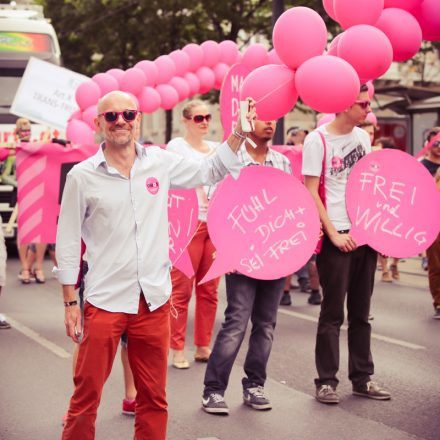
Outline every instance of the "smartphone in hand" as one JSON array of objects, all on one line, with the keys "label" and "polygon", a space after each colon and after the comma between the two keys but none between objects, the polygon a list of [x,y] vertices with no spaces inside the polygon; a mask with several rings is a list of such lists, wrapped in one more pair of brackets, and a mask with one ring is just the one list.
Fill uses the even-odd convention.
[{"label": "smartphone in hand", "polygon": [[246,133],[248,133],[254,131],[254,125],[252,119],[250,122],[247,118],[247,114],[249,113],[249,103],[246,99],[246,101],[240,101],[240,116],[242,131]]}]

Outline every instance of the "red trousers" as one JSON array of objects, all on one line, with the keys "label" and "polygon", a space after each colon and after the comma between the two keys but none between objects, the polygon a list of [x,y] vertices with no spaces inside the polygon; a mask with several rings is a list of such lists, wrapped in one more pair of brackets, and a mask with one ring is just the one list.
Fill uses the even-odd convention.
[{"label": "red trousers", "polygon": [[198,285],[199,281],[204,277],[212,263],[214,258],[215,249],[209,237],[206,222],[199,221],[197,232],[188,246],[188,251],[196,274],[190,279],[177,269],[173,268],[171,272],[172,284],[173,288],[172,293],[172,301],[178,315],[177,318],[171,316],[171,348],[177,350],[183,350],[185,343],[186,330],[188,317],[188,305],[190,301],[194,283],[195,285],[196,303],[194,331],[194,344],[197,346],[210,346],[217,307],[219,278],[211,280],[201,285]]},{"label": "red trousers", "polygon": [[169,344],[169,303],[150,313],[143,295],[141,294],[138,314],[115,313],[104,311],[86,302],[84,310],[84,336],[80,345],[74,378],[75,390],[70,402],[67,421],[62,436],[62,440],[92,440],[95,436],[95,421],[104,383],[109,376],[122,333],[127,332],[128,340],[128,354],[137,392],[136,401],[135,430],[134,440],[165,440],[167,420],[166,379]]}]

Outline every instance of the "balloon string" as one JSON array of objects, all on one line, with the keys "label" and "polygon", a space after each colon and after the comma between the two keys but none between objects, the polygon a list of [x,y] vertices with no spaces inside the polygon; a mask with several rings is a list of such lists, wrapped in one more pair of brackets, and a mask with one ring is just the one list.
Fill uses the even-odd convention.
[{"label": "balloon string", "polygon": [[262,97],[257,101],[256,100],[256,104],[260,103],[261,102],[271,95],[271,94],[276,92],[285,86],[290,82],[293,80],[291,79],[288,80],[277,87],[273,90],[272,90]]}]

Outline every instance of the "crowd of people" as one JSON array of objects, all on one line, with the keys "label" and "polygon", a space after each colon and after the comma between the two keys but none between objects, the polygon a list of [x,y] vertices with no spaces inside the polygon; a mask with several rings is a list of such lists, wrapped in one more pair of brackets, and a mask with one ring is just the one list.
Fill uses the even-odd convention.
[{"label": "crowd of people", "polygon": [[[381,267],[383,283],[399,279],[398,260],[394,258],[388,267],[388,256],[380,255],[367,245],[358,246],[350,233],[351,224],[345,205],[347,180],[353,166],[374,148],[396,148],[391,138],[375,138],[375,127],[364,123],[371,109],[367,87],[362,85],[356,102],[328,123],[310,132],[294,126],[287,133],[288,144],[302,147],[302,171],[305,185],[315,202],[322,225],[322,241],[312,258],[296,274],[298,285],[292,285],[293,275],[273,280],[259,280],[235,271],[225,275],[227,304],[222,325],[212,345],[214,323],[217,310],[219,277],[199,285],[216,256],[206,224],[208,202],[217,183],[230,173],[235,177],[244,166],[271,166],[290,174],[292,169],[288,158],[270,147],[277,121],[259,121],[254,102],[250,97],[248,119],[255,127],[251,133],[242,131],[240,118],[228,139],[223,144],[206,140],[212,115],[208,104],[200,100],[190,101],[182,110],[183,136],[171,140],[165,149],[153,146],[145,148],[136,141],[139,133],[140,113],[132,96],[122,92],[111,92],[100,99],[95,124],[103,139],[96,154],[75,166],[68,174],[62,200],[54,259],[56,276],[62,285],[66,333],[75,343],[73,370],[74,391],[64,421],[63,439],[94,439],[97,413],[103,386],[110,373],[119,343],[124,373],[125,395],[122,404],[123,413],[135,415],[135,439],[165,440],[168,416],[165,390],[169,348],[172,352],[172,367],[185,370],[191,366],[185,351],[189,302],[195,291],[194,361],[206,363],[201,407],[208,414],[229,414],[225,396],[232,368],[250,322],[251,326],[242,381],[243,403],[256,410],[268,410],[273,406],[264,388],[279,306],[291,306],[291,289],[307,292],[309,305],[321,305],[315,345],[316,379],[316,400],[324,404],[338,404],[339,336],[344,319],[344,305],[346,300],[348,325],[349,377],[354,395],[377,400],[389,400],[392,393],[372,379],[374,367],[370,346],[371,341],[370,308],[376,269]],[[199,204],[197,230],[188,247],[195,274],[190,278],[170,265],[168,254],[167,197],[169,188],[196,188]],[[42,262],[46,245],[23,245],[18,246],[22,268],[19,276],[22,283],[43,282]],[[440,235],[427,251],[429,283],[434,305],[436,319],[440,319]],[[440,188],[440,141],[435,141],[421,162],[433,176]],[[6,256],[2,238],[0,244],[0,289],[4,282]],[[28,126],[20,122],[16,129],[28,134]],[[440,133],[436,127],[429,134],[428,142]],[[0,328],[9,328],[7,322],[0,317]]]}]

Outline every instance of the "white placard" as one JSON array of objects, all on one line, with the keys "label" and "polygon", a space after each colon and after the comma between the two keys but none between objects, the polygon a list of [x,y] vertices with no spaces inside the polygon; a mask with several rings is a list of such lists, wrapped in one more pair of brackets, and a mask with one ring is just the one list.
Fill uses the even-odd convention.
[{"label": "white placard", "polygon": [[28,118],[32,121],[62,130],[66,129],[67,122],[72,113],[78,109],[75,99],[75,91],[80,84],[89,79],[88,77],[58,66],[41,60],[37,58],[31,57],[28,63],[11,107],[10,112],[16,115]]}]

